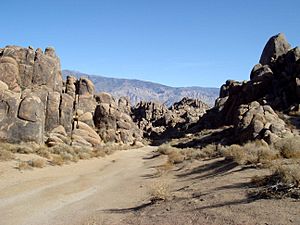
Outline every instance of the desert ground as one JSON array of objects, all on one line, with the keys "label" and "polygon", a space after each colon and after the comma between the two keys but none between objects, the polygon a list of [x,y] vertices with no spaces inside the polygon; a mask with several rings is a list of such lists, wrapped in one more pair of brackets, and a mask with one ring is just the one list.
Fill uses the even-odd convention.
[{"label": "desert ground", "polygon": [[300,224],[300,206],[299,201],[288,198],[279,200],[275,199],[255,199],[248,197],[252,189],[250,182],[251,178],[256,175],[267,174],[267,170],[239,166],[235,163],[222,158],[186,161],[167,169],[161,169],[166,163],[166,156],[156,154],[157,147],[147,147],[137,149],[118,151],[103,158],[95,158],[61,166],[47,166],[43,168],[34,168],[30,170],[20,170],[15,167],[19,159],[24,160],[38,156],[17,154],[16,160],[0,162],[0,195],[1,225],[14,225],[18,224],[27,225],[52,225],[73,224],[84,225],[141,224],[145,225],[158,224],[265,224]]}]

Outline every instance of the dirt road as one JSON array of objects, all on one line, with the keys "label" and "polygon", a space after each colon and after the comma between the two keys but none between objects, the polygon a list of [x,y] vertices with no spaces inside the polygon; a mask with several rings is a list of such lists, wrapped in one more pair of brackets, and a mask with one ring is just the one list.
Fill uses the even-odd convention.
[{"label": "dirt road", "polygon": [[40,225],[79,224],[91,215],[104,210],[133,207],[149,199],[149,187],[154,180],[148,179],[144,179],[146,175],[155,172],[154,166],[160,163],[161,159],[146,160],[155,148],[151,147],[145,147],[139,149],[124,151],[120,151],[104,158],[87,160],[60,167],[49,166],[45,168],[28,171],[19,171],[13,167],[12,162],[1,162],[0,167],[0,225]]}]

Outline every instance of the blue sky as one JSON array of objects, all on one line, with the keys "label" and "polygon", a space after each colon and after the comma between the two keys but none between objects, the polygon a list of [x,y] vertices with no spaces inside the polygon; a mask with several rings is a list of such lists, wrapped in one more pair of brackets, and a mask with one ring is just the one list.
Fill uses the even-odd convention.
[{"label": "blue sky", "polygon": [[249,79],[249,73],[255,63],[257,63],[265,43],[271,36],[281,32],[285,33],[292,46],[300,45],[300,18],[299,14],[300,0],[250,0],[205,1],[197,0],[97,0],[92,1],[84,0],[54,0],[50,1],[32,0],[21,1],[17,0],[1,1],[0,39],[1,47],[10,44],[25,46],[41,47],[54,46],[60,58],[63,69],[72,69],[87,73],[114,77],[142,79],[174,86],[203,86],[218,87],[228,79],[243,80]]}]

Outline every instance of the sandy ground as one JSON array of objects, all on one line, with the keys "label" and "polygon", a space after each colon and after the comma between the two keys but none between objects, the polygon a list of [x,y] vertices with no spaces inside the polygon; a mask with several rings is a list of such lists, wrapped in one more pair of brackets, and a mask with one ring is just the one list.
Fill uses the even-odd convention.
[{"label": "sandy ground", "polygon": [[[170,172],[157,176],[153,176],[158,171],[154,168],[162,164],[167,160],[165,156],[153,157],[154,147],[146,147],[139,149],[117,152],[104,158],[87,160],[60,167],[49,166],[45,168],[26,171],[20,171],[14,168],[16,162],[0,162],[0,225],[33,225],[37,224],[42,225],[123,225],[177,225],[188,224],[219,225],[224,224],[239,225],[283,225],[300,224],[300,201],[289,199],[278,200],[270,199],[251,199],[248,195],[253,189],[249,182],[254,175],[268,174],[268,170],[259,170],[252,168],[243,168],[221,158],[209,160],[197,160],[177,165]],[[153,184],[165,184],[168,188],[168,200],[149,205],[150,193],[153,189]],[[23,156],[29,158],[33,156]]]},{"label": "sandy ground", "polygon": [[256,199],[249,196],[249,194],[257,189],[251,184],[251,178],[256,175],[260,176],[265,174],[269,174],[270,171],[262,169],[257,169],[249,167],[241,167],[222,158],[218,159],[188,162],[184,166],[180,165],[174,169],[170,174],[174,176],[176,181],[172,183],[172,199],[165,202],[161,202],[138,211],[132,211],[122,222],[122,224],[165,225],[195,224],[202,225],[222,225],[226,224],[235,225],[285,225],[300,224],[300,201],[293,199]]},{"label": "sandy ground", "polygon": [[[150,147],[143,147],[145,148],[117,152],[104,158],[87,160],[63,166],[50,166],[40,169],[36,168],[28,171],[20,171],[14,168],[17,162],[0,162],[0,225],[32,225],[37,224],[41,225],[76,224],[92,215],[107,209],[116,208],[131,207],[147,200],[149,189],[152,181],[142,176],[153,173],[153,168],[157,163],[161,163],[160,159],[153,161],[145,159],[149,156],[154,148]],[[114,220],[118,221],[118,215],[114,215]],[[106,220],[103,212],[103,220]]]}]

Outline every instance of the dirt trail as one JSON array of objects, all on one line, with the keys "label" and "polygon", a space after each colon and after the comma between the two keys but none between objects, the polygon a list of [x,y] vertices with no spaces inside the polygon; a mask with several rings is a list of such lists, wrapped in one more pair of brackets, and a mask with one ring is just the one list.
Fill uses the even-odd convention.
[{"label": "dirt trail", "polygon": [[12,162],[0,163],[0,225],[33,225],[37,224],[41,225],[76,224],[94,214],[109,209],[128,208],[133,207],[149,199],[148,192],[153,180],[149,179],[144,179],[146,175],[156,171],[153,167],[161,163],[162,158],[147,160],[145,158],[149,157],[155,148],[151,147],[146,147],[127,151],[120,151],[104,158],[82,161],[61,167],[57,166],[55,167],[49,166],[45,168],[21,172],[13,168]]}]

